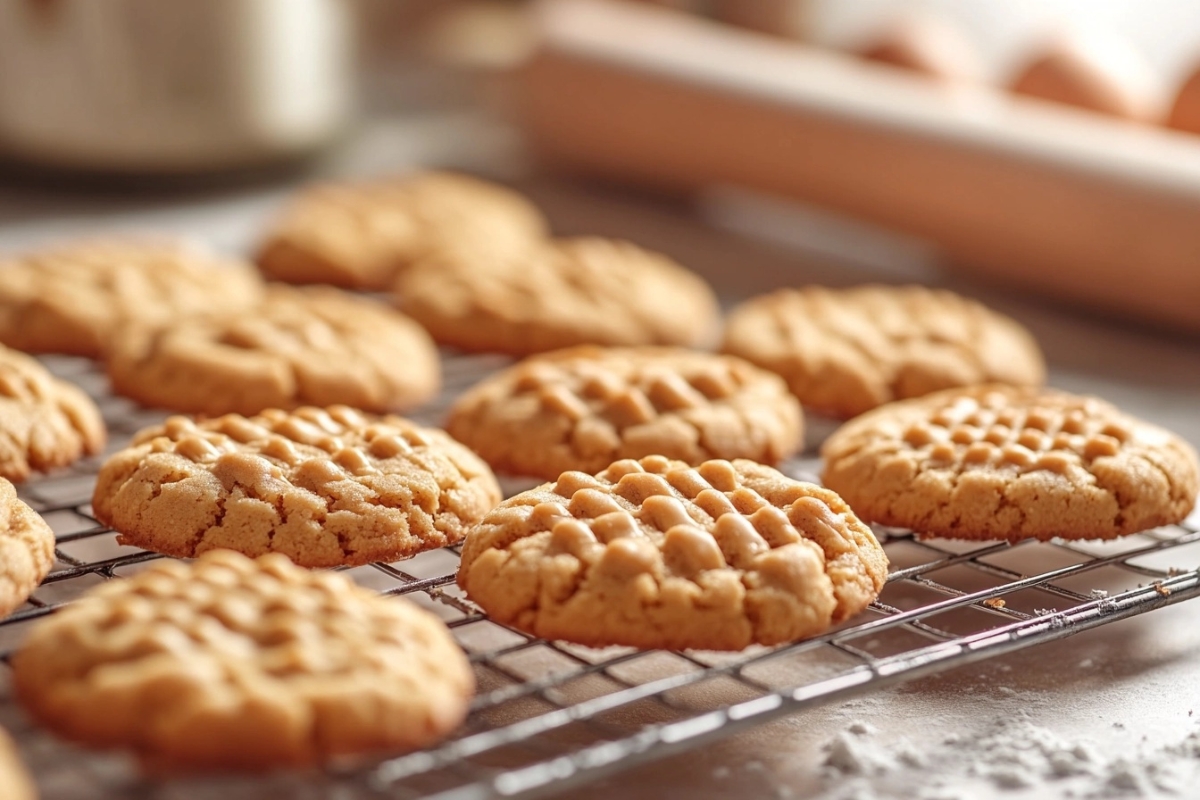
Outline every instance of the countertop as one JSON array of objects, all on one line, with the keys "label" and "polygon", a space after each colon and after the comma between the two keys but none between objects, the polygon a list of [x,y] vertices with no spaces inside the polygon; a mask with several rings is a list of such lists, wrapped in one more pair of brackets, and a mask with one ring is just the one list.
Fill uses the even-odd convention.
[{"label": "countertop", "polygon": [[[1185,603],[1045,646],[774,722],[707,747],[609,778],[570,797],[754,796],[844,798],[1042,798],[1078,796],[1200,797],[1200,757],[1173,761],[1174,773],[1155,787],[1143,768],[1200,727],[1200,624],[1200,603]],[[127,193],[67,192],[36,185],[0,188],[0,252],[14,251],[63,237],[121,230],[179,233],[209,241],[223,250],[246,251],[289,189],[314,175],[365,175],[436,163],[457,166],[499,176],[528,192],[550,217],[556,232],[621,236],[672,255],[711,280],[726,303],[779,286],[815,282],[842,285],[870,280],[917,281],[950,287],[985,301],[1028,325],[1045,347],[1053,386],[1100,395],[1200,445],[1200,341],[1137,327],[958,279],[921,246],[846,222],[726,190],[692,203],[573,183],[532,170],[512,131],[483,117],[458,113],[403,116],[370,123],[309,173],[298,172],[233,187]],[[1029,739],[1050,737],[1062,745],[1083,744],[1094,767],[1082,774],[1004,787],[975,773],[961,742],[996,731],[999,724]],[[869,724],[855,739],[884,760],[853,775],[826,765],[828,744],[859,721]],[[1200,565],[1200,552],[1193,546],[1186,554],[1191,569]],[[1120,771],[1138,773],[1133,780],[1111,778]],[[1118,758],[1129,760],[1132,769],[1114,768]],[[45,800],[67,797],[46,791]]]}]

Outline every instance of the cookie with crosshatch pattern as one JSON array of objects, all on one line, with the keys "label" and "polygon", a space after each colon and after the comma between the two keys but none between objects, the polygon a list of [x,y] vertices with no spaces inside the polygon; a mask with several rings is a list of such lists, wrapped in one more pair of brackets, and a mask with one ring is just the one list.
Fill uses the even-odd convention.
[{"label": "cookie with crosshatch pattern", "polygon": [[540,211],[522,195],[497,184],[450,172],[427,172],[414,175],[357,182],[315,184],[300,191],[273,226],[259,250],[257,260],[262,272],[272,279],[295,283],[325,283],[349,288],[386,290],[400,271],[437,244],[449,240],[469,240],[485,248],[502,241],[544,237],[548,226]]},{"label": "cookie with crosshatch pattern", "polygon": [[324,567],[394,560],[458,542],[469,525],[479,521],[502,497],[488,465],[441,430],[422,427],[397,416],[373,416],[340,405],[325,409],[306,407],[290,412],[274,409],[252,417],[229,415],[202,421],[178,416],[136,434],[129,447],[112,455],[100,469],[92,501],[95,517],[118,532],[120,542],[178,557],[191,557],[215,548],[233,549],[252,556],[278,551],[304,567]]},{"label": "cookie with crosshatch pattern", "polygon": [[806,409],[844,419],[890,401],[914,397],[953,387],[990,383],[1042,385],[1045,375],[1044,359],[1033,336],[1014,320],[953,292],[916,286],[865,285],[841,289],[816,286],[783,289],[744,302],[729,313],[722,350],[782,375]]},{"label": "cookie with crosshatch pattern", "polygon": [[55,535],[43,518],[17,497],[15,487],[7,480],[0,478],[0,616],[5,616],[21,606],[49,572],[54,562]]},{"label": "cookie with crosshatch pattern", "polygon": [[304,570],[277,553],[254,560],[227,550],[208,552],[191,564],[164,559],[127,579],[108,581],[35,626],[13,659],[16,697],[35,720],[64,738],[95,748],[132,750],[148,771],[267,770],[320,764],[337,757],[400,752],[430,745],[455,728],[465,716],[475,682],[468,661],[441,621],[408,601],[380,596],[336,572]]},{"label": "cookie with crosshatch pattern", "polygon": [[802,414],[798,403],[779,377],[737,358],[671,348],[603,348],[583,346],[529,358],[473,387],[456,401],[447,420],[447,430],[501,472],[553,479],[568,469],[595,473],[618,459],[660,455],[694,464],[715,458],[745,458],[762,463],[775,463],[793,454],[802,444]]},{"label": "cookie with crosshatch pattern", "polygon": [[86,393],[69,382],[55,377],[34,358],[0,345],[0,477],[22,482],[34,471],[43,471],[69,465],[85,455],[95,454],[103,449],[106,439],[106,430],[100,411]]},{"label": "cookie with crosshatch pattern", "polygon": [[773,645],[815,635],[862,610],[879,594],[887,575],[887,557],[872,533],[834,492],[789,478],[771,468],[748,461],[711,460],[695,467],[657,456],[617,462],[596,475],[566,471],[558,480],[509,498],[467,533],[457,582],[492,619],[539,636],[593,646],[626,645],[643,648],[739,650],[753,644]]},{"label": "cookie with crosshatch pattern", "polygon": [[1195,451],[1174,434],[1128,415],[1103,400],[1053,391],[992,385],[964,390],[949,390],[922,398],[885,405],[846,424],[825,441],[823,483],[843,496],[862,519],[952,538],[985,539],[1111,538],[1183,520],[1193,507],[1200,482]]}]

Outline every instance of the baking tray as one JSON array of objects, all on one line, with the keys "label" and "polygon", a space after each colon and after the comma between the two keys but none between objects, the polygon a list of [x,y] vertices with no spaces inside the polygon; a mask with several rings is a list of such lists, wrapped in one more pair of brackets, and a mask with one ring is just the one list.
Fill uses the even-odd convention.
[{"label": "baking tray", "polygon": [[[475,666],[479,687],[469,719],[455,737],[436,748],[365,766],[253,778],[236,777],[143,781],[124,757],[87,752],[59,742],[24,719],[11,697],[7,658],[30,625],[100,582],[127,576],[161,556],[117,544],[114,534],[91,517],[90,498],[101,456],[19,486],[19,495],[44,515],[58,536],[54,570],[25,606],[1,623],[0,722],[14,734],[46,800],[170,799],[257,800],[266,797],[342,800],[426,797],[451,798],[528,797],[561,792],[630,767],[690,749],[787,714],[1063,637],[1200,595],[1200,527],[1193,521],[1108,542],[994,543],[919,539],[904,530],[877,529],[892,562],[891,577],[879,600],[861,615],[821,637],[778,648],[754,647],[740,653],[637,651],[627,648],[593,649],[538,639],[489,621],[455,586],[456,548],[433,551],[406,561],[353,568],[346,572],[363,585],[417,602],[445,620]],[[108,453],[123,446],[134,431],[166,417],[111,395],[104,374],[86,358],[44,357],[51,371],[82,386],[97,400],[110,430]],[[443,353],[445,388],[439,399],[411,416],[436,425],[457,393],[510,362],[506,357]],[[808,455],[782,465],[793,476],[812,479],[819,464]],[[508,495],[532,484],[501,480]],[[815,419],[817,429],[833,427]]]}]

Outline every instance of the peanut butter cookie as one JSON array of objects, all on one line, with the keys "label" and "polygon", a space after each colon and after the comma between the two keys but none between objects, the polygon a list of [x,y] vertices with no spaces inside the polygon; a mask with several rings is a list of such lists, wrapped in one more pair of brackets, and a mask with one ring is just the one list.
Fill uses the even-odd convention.
[{"label": "peanut butter cookie", "polygon": [[719,310],[712,290],[701,278],[666,257],[625,242],[594,237],[539,241],[517,246],[481,246],[468,242],[444,246],[402,273],[395,287],[398,305],[428,329],[437,341],[466,350],[528,354],[579,344],[703,346],[710,343],[719,326]]},{"label": "peanut butter cookie", "polygon": [[763,463],[775,463],[795,453],[803,441],[801,408],[780,378],[737,358],[670,348],[602,348],[583,346],[530,358],[486,380],[461,396],[452,409],[446,426],[451,435],[469,446],[500,472],[553,479],[568,469],[596,473],[618,459],[660,455],[694,464],[716,458],[744,458]]},{"label": "peanut butter cookie", "polygon": [[63,353],[101,358],[114,335],[128,325],[163,326],[183,316],[214,313],[235,313],[259,304],[263,290],[261,280],[250,265],[211,254],[193,245],[163,241],[135,240],[99,240],[79,242],[22,256],[0,266],[0,343],[31,353]]},{"label": "peanut butter cookie", "polygon": [[827,440],[821,452],[826,462],[822,482],[842,495],[862,519],[952,538],[1017,540],[1024,538],[1106,539],[1182,520],[1193,507],[1200,484],[1195,451],[1173,434],[1127,415],[1102,400],[1046,390],[997,386],[950,390],[885,406],[847,423]]},{"label": "peanut butter cookie", "polygon": [[562,639],[592,646],[623,645],[645,648],[740,650],[754,643],[773,645],[815,635],[862,610],[877,596],[887,576],[887,558],[872,533],[834,492],[790,479],[771,468],[745,461],[709,461],[695,467],[657,456],[617,462],[594,477],[576,471],[505,501],[468,533],[457,581],[493,619],[548,639]]},{"label": "peanut butter cookie", "polygon": [[226,413],[254,414],[267,408],[341,404],[376,412],[407,409],[434,397],[440,385],[440,365],[433,341],[416,323],[382,303],[325,287],[295,288],[277,285],[269,287],[263,304],[254,311],[216,317],[184,319],[167,328],[132,328],[115,339],[107,370],[115,391],[143,404],[183,412],[214,415]]},{"label": "peanut butter cookie", "polygon": [[100,452],[105,445],[106,431],[100,412],[92,400],[80,388],[53,376],[36,360],[22,353],[0,346],[0,477],[22,482],[34,471],[43,471],[68,465],[82,457]]},{"label": "peanut butter cookie", "polygon": [[391,286],[397,273],[435,245],[448,240],[471,240],[485,247],[498,240],[537,238],[546,235],[546,223],[539,210],[521,195],[498,185],[452,173],[434,172],[408,177],[358,183],[318,184],[302,191],[278,220],[261,247],[256,261],[266,276],[293,283],[326,283],[348,288],[384,290]]},{"label": "peanut butter cookie", "polygon": [[67,739],[95,748],[130,750],[150,772],[257,771],[322,764],[335,757],[390,753],[426,747],[454,729],[465,716],[475,681],[466,658],[439,619],[408,602],[377,595],[334,572],[306,572],[276,554],[253,560],[229,551],[214,551],[189,564],[162,560],[129,579],[109,581],[35,626],[13,660],[17,698],[38,722]]},{"label": "peanut butter cookie", "polygon": [[120,542],[179,557],[191,557],[211,549],[229,548],[252,556],[280,552],[302,566],[319,567],[395,560],[460,541],[466,527],[480,520],[502,497],[493,475],[484,462],[441,430],[420,427],[398,416],[372,417],[343,406],[326,409],[270,410],[249,419],[235,414],[198,422],[179,416],[136,434],[129,448],[113,454],[100,469],[92,503],[96,518],[118,532]]},{"label": "peanut butter cookie", "polygon": [[0,616],[5,616],[21,606],[49,572],[54,562],[55,536],[47,523],[27,505],[18,498],[14,487],[9,481],[0,478]]},{"label": "peanut butter cookie", "polygon": [[924,395],[941,389],[994,382],[1021,385],[1040,385],[1044,380],[1044,362],[1034,338],[1018,323],[977,303],[947,291],[922,288],[869,285],[840,290],[813,286],[797,289],[785,289],[749,300],[729,314],[723,350],[782,375],[805,408],[842,418],[851,417],[889,401]]}]

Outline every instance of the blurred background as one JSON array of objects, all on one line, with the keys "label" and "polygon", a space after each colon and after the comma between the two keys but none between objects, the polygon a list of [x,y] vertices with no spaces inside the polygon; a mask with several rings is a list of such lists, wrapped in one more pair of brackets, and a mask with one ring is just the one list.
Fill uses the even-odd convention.
[{"label": "blurred background", "polygon": [[[931,280],[929,269],[948,270],[1086,311],[1177,332],[1196,332],[1200,247],[1200,99],[1200,6],[1171,0],[842,0],[542,0],[224,0],[170,4],[146,0],[0,0],[0,179],[12,189],[0,198],[4,250],[17,250],[60,236],[76,208],[96,227],[169,228],[243,251],[283,194],[310,178],[392,175],[424,166],[458,167],[556,196],[547,185],[632,190],[641,201],[673,202],[695,218],[796,252],[864,265],[897,279]],[[597,226],[571,217],[569,200],[547,211],[565,228]],[[692,265],[686,243],[657,243]],[[196,202],[206,205],[212,218],[186,217]]]}]

